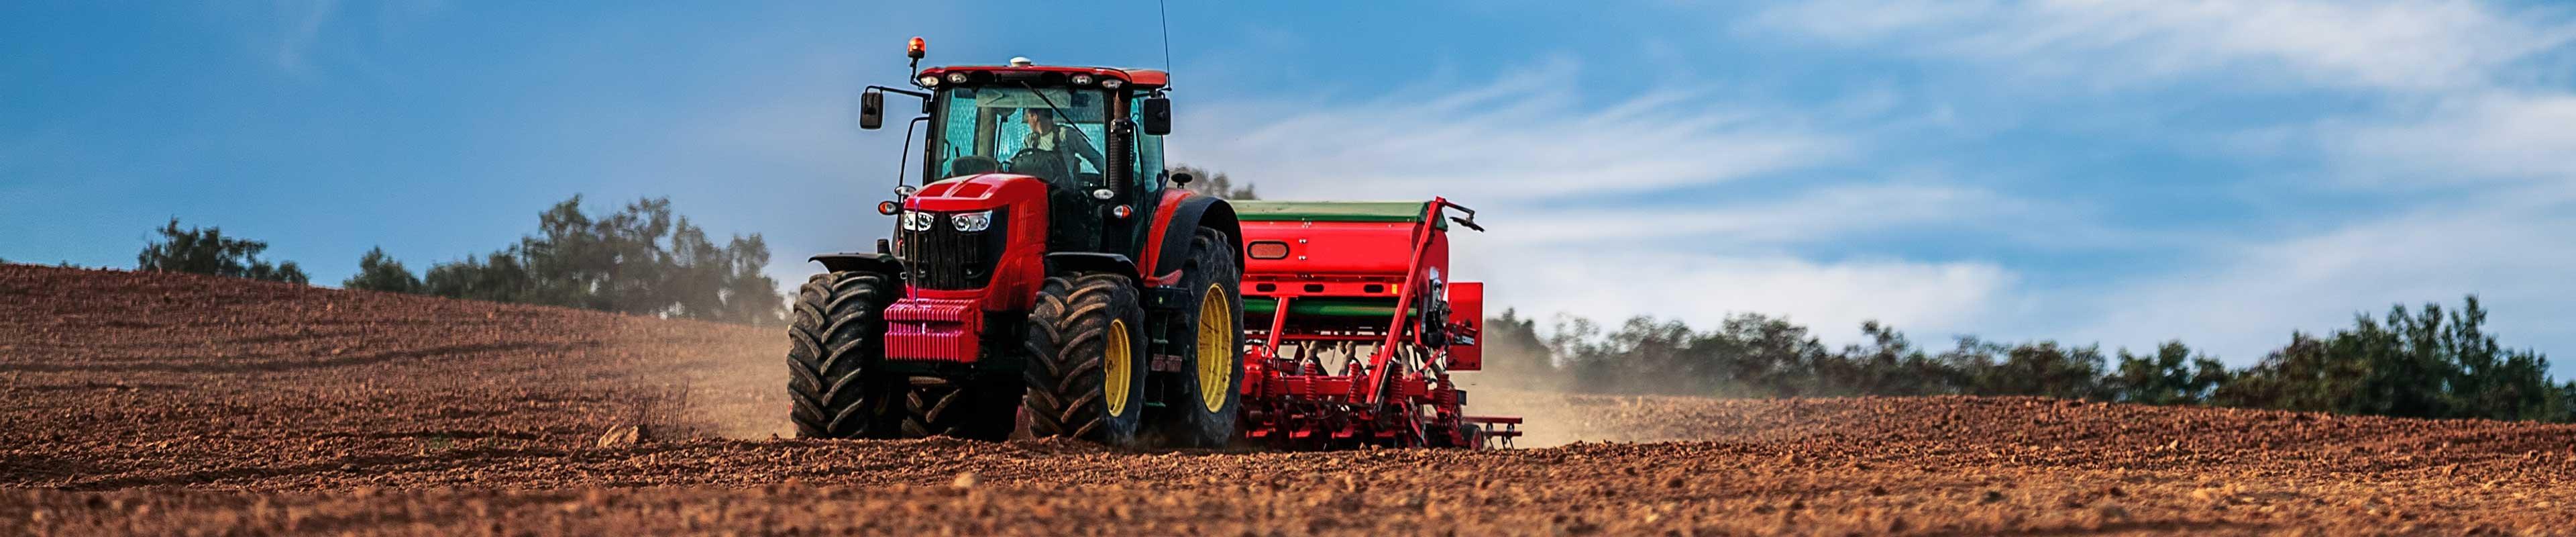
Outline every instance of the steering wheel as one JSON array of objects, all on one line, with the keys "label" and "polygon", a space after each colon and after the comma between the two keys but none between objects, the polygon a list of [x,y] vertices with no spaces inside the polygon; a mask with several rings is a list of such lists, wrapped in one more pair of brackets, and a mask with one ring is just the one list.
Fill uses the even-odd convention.
[{"label": "steering wheel", "polygon": [[1018,150],[1007,162],[1007,172],[1039,175],[1053,182],[1060,182],[1068,180],[1065,163],[1061,157],[1053,152],[1033,147]]},{"label": "steering wheel", "polygon": [[1036,156],[1052,156],[1051,152],[1034,147],[1028,147],[1020,149],[1016,152],[1007,160],[1014,163],[1021,162],[1022,158]]}]

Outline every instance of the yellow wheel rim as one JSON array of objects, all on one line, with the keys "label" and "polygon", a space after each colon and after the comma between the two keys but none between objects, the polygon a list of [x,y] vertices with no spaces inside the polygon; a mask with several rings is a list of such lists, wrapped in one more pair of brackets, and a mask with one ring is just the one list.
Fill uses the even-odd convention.
[{"label": "yellow wheel rim", "polygon": [[1103,372],[1104,376],[1103,390],[1107,415],[1124,417],[1132,387],[1133,354],[1131,348],[1131,341],[1127,326],[1123,320],[1112,320],[1105,336]]},{"label": "yellow wheel rim", "polygon": [[1211,283],[1199,308],[1201,315],[1197,323],[1196,355],[1198,384],[1205,408],[1211,412],[1221,412],[1231,387],[1234,364],[1233,354],[1240,350],[1234,346],[1236,328],[1231,306],[1220,285]]}]

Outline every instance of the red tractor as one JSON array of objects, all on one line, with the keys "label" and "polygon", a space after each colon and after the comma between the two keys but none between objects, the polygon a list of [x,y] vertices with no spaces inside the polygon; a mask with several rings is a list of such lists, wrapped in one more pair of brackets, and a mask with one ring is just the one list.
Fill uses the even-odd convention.
[{"label": "red tractor", "polygon": [[[920,187],[898,180],[894,199],[877,205],[898,226],[873,252],[813,256],[827,269],[801,287],[792,313],[789,392],[799,437],[888,438],[942,435],[984,439],[1063,436],[1122,446],[1219,447],[1242,439],[1302,450],[1366,445],[1476,447],[1509,442],[1518,419],[1464,416],[1465,392],[1451,384],[1448,371],[1477,369],[1481,286],[1449,281],[1446,232],[1451,221],[1476,229],[1472,211],[1445,201],[1264,203],[1242,216],[1226,201],[1181,190],[1193,178],[1165,171],[1162,138],[1170,129],[1166,73],[1151,70],[1042,66],[1017,58],[1007,65],[918,68],[924,43],[913,39],[914,90],[873,86],[861,95],[860,125],[879,129],[887,92],[919,98],[926,127]],[[1260,299],[1247,318],[1244,284]],[[1247,361],[1247,334],[1261,340]]]},{"label": "red tractor", "polygon": [[861,128],[881,127],[887,92],[921,99],[923,113],[911,123],[927,125],[918,188],[898,181],[894,199],[877,205],[899,228],[873,252],[814,256],[827,270],[801,287],[792,314],[789,393],[798,437],[887,438],[938,435],[1001,440],[1023,425],[1031,437],[1068,436],[1113,445],[1222,446],[1241,437],[1242,329],[1240,226],[1229,203],[1176,188],[1192,178],[1165,172],[1162,137],[1171,129],[1164,71],[1037,65],[1019,58],[1006,65],[917,68],[925,46],[912,40],[913,89],[871,86],[861,96]]}]

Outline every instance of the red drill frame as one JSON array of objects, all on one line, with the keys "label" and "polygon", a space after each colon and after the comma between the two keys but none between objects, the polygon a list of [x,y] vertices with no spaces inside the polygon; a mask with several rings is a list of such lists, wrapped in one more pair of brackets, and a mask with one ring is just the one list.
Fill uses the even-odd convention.
[{"label": "red drill frame", "polygon": [[[1447,228],[1450,221],[1481,231],[1471,209],[1434,197],[1412,221],[1323,218],[1268,218],[1249,212],[1240,215],[1247,256],[1242,288],[1246,307],[1246,373],[1242,389],[1248,439],[1283,449],[1331,449],[1363,446],[1488,448],[1508,446],[1519,435],[1520,418],[1464,415],[1467,393],[1452,383],[1448,372],[1481,369],[1482,283],[1449,281]],[[1327,364],[1324,355],[1337,356],[1339,364]],[[1467,216],[1447,218],[1449,208]]]}]

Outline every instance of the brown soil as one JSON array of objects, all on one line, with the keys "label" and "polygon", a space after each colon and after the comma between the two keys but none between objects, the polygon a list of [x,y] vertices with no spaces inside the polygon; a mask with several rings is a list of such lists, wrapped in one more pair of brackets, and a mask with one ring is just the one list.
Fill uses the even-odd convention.
[{"label": "brown soil", "polygon": [[1779,401],[1575,396],[1481,390],[1474,399],[1482,412],[1529,412],[1539,433],[1595,441],[1497,452],[1382,450],[1329,453],[1121,452],[1068,442],[784,441],[782,334],[766,329],[186,276],[0,265],[0,488],[0,534],[203,533],[454,534],[893,533],[992,534],[2029,534],[2442,533],[2564,534],[2576,531],[2576,427],[2078,403],[2034,398],[1871,398]]}]

